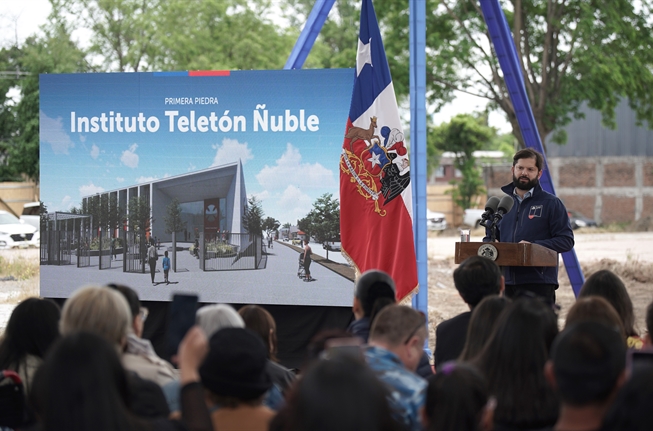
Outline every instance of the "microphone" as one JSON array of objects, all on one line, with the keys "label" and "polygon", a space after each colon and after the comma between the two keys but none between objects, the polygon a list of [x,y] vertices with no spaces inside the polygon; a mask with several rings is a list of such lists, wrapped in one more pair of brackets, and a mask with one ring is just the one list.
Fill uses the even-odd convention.
[{"label": "microphone", "polygon": [[482,215],[480,225],[487,227],[487,222],[490,221],[493,215],[497,210],[500,200],[497,196],[491,196],[488,200],[485,206],[485,211]]},{"label": "microphone", "polygon": [[510,212],[514,204],[514,200],[512,196],[506,195],[501,198],[501,199],[498,205],[498,209],[494,215],[494,224],[496,224],[506,213]]}]

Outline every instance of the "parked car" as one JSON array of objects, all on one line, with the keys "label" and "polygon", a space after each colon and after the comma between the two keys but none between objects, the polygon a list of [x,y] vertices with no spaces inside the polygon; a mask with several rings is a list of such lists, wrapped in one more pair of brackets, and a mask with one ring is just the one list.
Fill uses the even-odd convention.
[{"label": "parked car", "polygon": [[37,229],[33,226],[20,220],[12,214],[6,211],[0,211],[0,249],[5,249],[19,247],[39,246],[37,242],[38,236],[35,236]]},{"label": "parked car", "polygon": [[33,226],[38,230],[40,229],[40,211],[41,205],[39,201],[24,204],[23,210],[19,219]]},{"label": "parked car", "polygon": [[596,221],[585,216],[577,211],[573,210],[567,210],[570,222],[572,229],[577,229],[581,227],[596,227],[598,226]]},{"label": "parked car", "polygon": [[444,213],[436,212],[431,211],[427,209],[427,226],[428,230],[437,230],[435,231],[445,230],[447,227],[447,223],[446,218]]},{"label": "parked car", "polygon": [[475,209],[469,208],[464,210],[463,215],[463,224],[475,228],[479,227],[482,217],[483,212],[484,214],[485,209]]},{"label": "parked car", "polygon": [[341,242],[337,241],[325,241],[323,244],[323,249],[327,249],[325,250],[340,252],[341,250]]}]

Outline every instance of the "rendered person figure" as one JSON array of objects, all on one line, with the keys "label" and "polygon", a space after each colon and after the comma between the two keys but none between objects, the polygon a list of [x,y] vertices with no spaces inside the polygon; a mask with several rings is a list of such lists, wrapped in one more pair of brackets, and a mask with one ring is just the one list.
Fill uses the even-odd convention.
[{"label": "rendered person figure", "polygon": [[303,261],[305,272],[305,276],[304,281],[311,281],[312,279],[310,272],[310,268],[312,252],[308,239],[304,239],[304,252]]},{"label": "rendered person figure", "polygon": [[149,247],[147,252],[148,258],[148,262],[150,270],[152,285],[155,285],[155,279],[156,263],[158,259],[158,255],[156,249],[154,240],[152,240]]},{"label": "rendered person figure", "polygon": [[169,277],[170,264],[170,260],[168,256],[168,251],[164,251],[164,257],[162,261],[162,265],[164,272],[164,280],[166,284],[169,284],[169,280],[168,275]]},{"label": "rendered person figure", "polygon": [[[542,155],[533,149],[527,148],[517,152],[513,158],[513,165],[511,169],[513,181],[500,189],[505,193],[513,197],[514,203],[513,207],[497,224],[497,242],[534,243],[561,253],[571,250],[574,245],[574,237],[566,208],[560,199],[542,188],[539,181],[543,173],[544,159]],[[529,291],[546,299],[551,304],[555,303],[555,291],[558,286],[558,265],[554,267],[502,267],[505,280],[505,295],[512,298]],[[490,229],[486,229],[486,242],[491,240]]]}]

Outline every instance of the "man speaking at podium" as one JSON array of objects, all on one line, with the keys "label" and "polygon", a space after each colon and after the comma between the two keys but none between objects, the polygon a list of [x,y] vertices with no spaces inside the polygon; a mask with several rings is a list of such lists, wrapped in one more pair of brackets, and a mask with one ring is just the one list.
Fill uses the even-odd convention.
[{"label": "man speaking at podium", "polygon": [[[543,172],[544,159],[542,155],[533,149],[527,148],[517,152],[514,156],[512,169],[513,183],[501,187],[502,191],[513,198],[512,209],[496,221],[496,241],[503,242],[530,243],[537,244],[560,253],[571,250],[574,245],[574,238],[567,211],[561,200],[541,187],[539,180]],[[523,267],[509,266],[503,267],[505,282],[505,295],[512,298],[529,292],[544,298],[551,304],[555,304],[555,291],[558,286],[558,265],[554,267]],[[489,222],[483,242],[489,242],[493,238]]]}]

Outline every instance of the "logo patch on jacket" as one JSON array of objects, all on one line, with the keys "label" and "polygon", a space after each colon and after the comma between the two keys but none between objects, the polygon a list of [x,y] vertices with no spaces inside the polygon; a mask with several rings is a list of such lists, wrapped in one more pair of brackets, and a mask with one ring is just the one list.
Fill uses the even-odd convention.
[{"label": "logo patch on jacket", "polygon": [[542,213],[543,205],[535,205],[530,207],[529,216],[528,214],[529,219],[533,219],[535,217],[541,217]]}]

